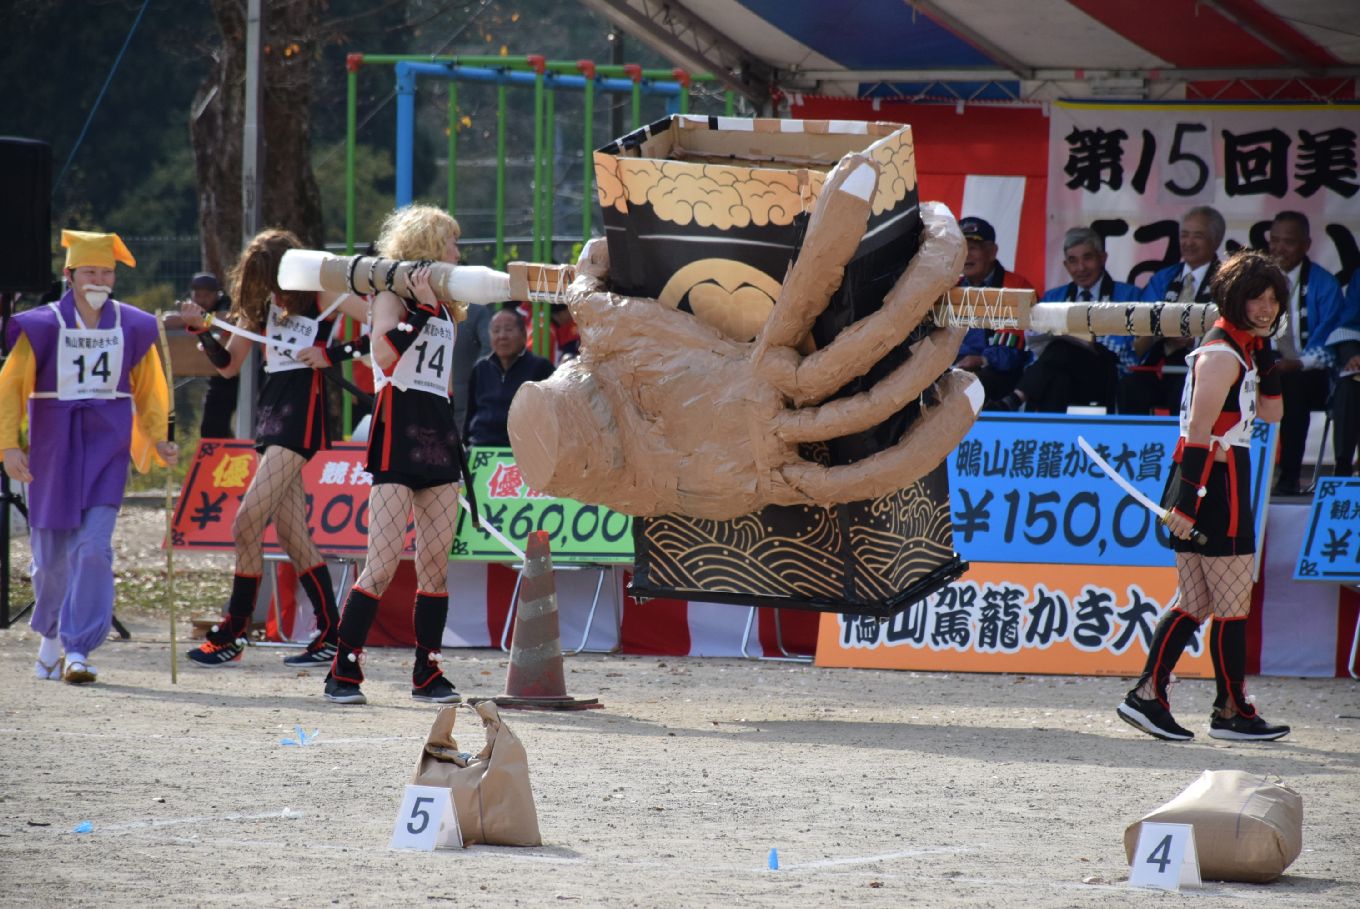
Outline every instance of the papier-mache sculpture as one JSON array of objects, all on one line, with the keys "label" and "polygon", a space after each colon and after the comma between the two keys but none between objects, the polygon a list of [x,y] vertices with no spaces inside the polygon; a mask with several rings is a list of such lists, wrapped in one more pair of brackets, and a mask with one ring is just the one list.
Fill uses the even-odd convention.
[{"label": "papier-mache sculpture", "polygon": [[635,593],[876,613],[900,608],[958,575],[964,567],[953,552],[943,460],[967,432],[981,404],[981,389],[970,375],[950,369],[964,330],[934,324],[930,309],[957,280],[966,247],[953,217],[942,205],[918,205],[910,128],[889,124],[680,117],[657,122],[596,153],[596,171],[608,240],[588,243],[567,296],[582,337],[582,354],[544,382],[523,386],[510,410],[509,434],[522,475],[538,491],[604,505],[637,517]]}]

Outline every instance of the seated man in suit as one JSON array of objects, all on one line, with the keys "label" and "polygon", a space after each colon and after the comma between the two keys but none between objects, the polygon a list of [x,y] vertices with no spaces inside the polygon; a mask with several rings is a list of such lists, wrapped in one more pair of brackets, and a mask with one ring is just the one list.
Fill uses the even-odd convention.
[{"label": "seated man in suit", "polygon": [[[1179,237],[1180,261],[1155,273],[1144,288],[1141,300],[1151,302],[1212,302],[1211,283],[1219,264],[1216,252],[1226,235],[1226,221],[1217,210],[1209,206],[1197,206],[1190,209],[1181,221]],[[1179,411],[1185,377],[1185,356],[1192,344],[1191,338],[1140,337],[1134,340],[1133,348],[1139,362],[1136,368],[1120,381],[1118,411],[1127,414],[1148,414],[1158,410],[1172,414]],[[1165,367],[1170,367],[1174,371],[1162,372]]]},{"label": "seated man in suit", "polygon": [[[1131,362],[1133,358],[1131,338],[1120,336],[1092,336],[1031,334],[1026,342],[1037,358],[1022,374],[1015,390],[988,409],[1017,410],[1024,406],[1031,411],[1064,413],[1070,405],[1092,404],[1114,410],[1119,361]],[[1040,302],[1125,302],[1139,300],[1140,292],[1135,286],[1115,281],[1105,269],[1106,255],[1100,235],[1086,226],[1067,230],[1063,245],[1064,266],[1072,279],[1068,284],[1050,288]]]}]

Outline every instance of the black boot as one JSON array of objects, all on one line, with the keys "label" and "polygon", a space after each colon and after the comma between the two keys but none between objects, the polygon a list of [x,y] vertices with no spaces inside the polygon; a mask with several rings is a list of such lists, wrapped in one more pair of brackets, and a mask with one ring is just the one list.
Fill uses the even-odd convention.
[{"label": "black boot", "polygon": [[[1272,740],[1281,738],[1290,732],[1290,726],[1269,724],[1257,713],[1245,694],[1247,617],[1229,619],[1214,618],[1210,633],[1210,651],[1215,673],[1217,693],[1208,735],[1216,739],[1247,741]],[[1225,718],[1224,712],[1230,708],[1234,715]]]},{"label": "black boot", "polygon": [[416,655],[412,678],[412,698],[418,701],[434,703],[457,703],[461,701],[461,697],[444,675],[440,666],[442,655],[440,650],[448,609],[448,595],[417,592],[414,610],[414,621],[416,640]]},{"label": "black boot", "polygon": [[188,652],[187,656],[193,665],[205,667],[218,667],[238,663],[244,650],[253,615],[261,577],[235,574],[226,616],[210,630],[203,645]]},{"label": "black boot", "polygon": [[324,561],[298,576],[313,607],[317,632],[302,653],[284,657],[284,665],[299,667],[330,664],[336,653],[339,617],[328,567]]},{"label": "black boot", "polygon": [[[1178,724],[1170,712],[1167,690],[1172,669],[1200,626],[1193,617],[1177,608],[1167,610],[1159,622],[1149,647],[1149,652],[1143,673],[1117,709],[1120,718],[1149,735],[1169,741],[1187,741],[1193,738],[1193,733]],[[1151,679],[1156,697],[1149,699],[1140,697],[1138,692]]]},{"label": "black boot", "polygon": [[362,665],[363,647],[379,608],[380,599],[355,585],[348,598],[339,624],[336,654],[325,682],[325,696],[328,701],[344,704],[362,704],[367,702],[360,688],[364,678]]}]

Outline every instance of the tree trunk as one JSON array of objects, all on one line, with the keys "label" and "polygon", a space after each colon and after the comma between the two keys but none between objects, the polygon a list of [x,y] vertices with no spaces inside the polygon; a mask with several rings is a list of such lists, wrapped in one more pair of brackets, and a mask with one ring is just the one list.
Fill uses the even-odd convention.
[{"label": "tree trunk", "polygon": [[[313,68],[320,57],[321,16],[325,0],[269,0],[262,4],[261,106],[262,154],[262,224],[294,231],[307,246],[319,247],[324,234],[319,193],[311,165],[310,118]],[[246,12],[245,0],[213,0],[212,4],[222,40],[214,55],[214,64],[194,100],[189,121],[199,193],[199,218],[203,260],[209,269],[222,276],[234,264],[243,245],[242,158],[244,115]]]}]

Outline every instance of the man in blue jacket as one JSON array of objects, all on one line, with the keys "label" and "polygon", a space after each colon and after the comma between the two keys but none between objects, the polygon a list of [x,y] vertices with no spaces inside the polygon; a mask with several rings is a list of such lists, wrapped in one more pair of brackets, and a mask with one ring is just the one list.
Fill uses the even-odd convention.
[{"label": "man in blue jacket", "polygon": [[498,310],[490,319],[490,336],[491,352],[474,365],[468,384],[468,401],[464,431],[464,443],[469,446],[509,447],[507,420],[511,401],[523,383],[547,378],[554,370],[549,361],[526,350],[527,333],[523,318],[514,308]]},{"label": "man in blue jacket", "polygon": [[[1188,210],[1181,222],[1179,237],[1180,261],[1155,273],[1144,288],[1141,300],[1152,302],[1212,302],[1211,283],[1219,263],[1216,253],[1226,234],[1226,224],[1222,215],[1211,206],[1197,206]],[[1185,358],[1193,339],[1148,337],[1134,339],[1133,350],[1138,359],[1137,369],[1120,382],[1119,407],[1121,413],[1147,414],[1159,409],[1171,414],[1178,413],[1184,380]],[[1172,371],[1164,373],[1160,371],[1169,367]]]},{"label": "man in blue jacket", "polygon": [[1283,210],[1274,217],[1268,236],[1270,254],[1285,273],[1290,285],[1290,299],[1281,303],[1287,315],[1273,344],[1284,357],[1279,364],[1282,380],[1284,414],[1280,424],[1279,474],[1274,491],[1276,495],[1299,495],[1302,491],[1300,481],[1311,410],[1326,410],[1335,368],[1335,352],[1327,346],[1328,338],[1341,321],[1343,304],[1340,286],[1332,274],[1308,258],[1311,242],[1309,220],[1303,213]]},{"label": "man in blue jacket", "polygon": [[1327,345],[1335,356],[1338,373],[1338,380],[1333,396],[1333,439],[1336,476],[1352,476],[1356,467],[1354,459],[1360,446],[1360,268],[1351,277],[1338,326],[1329,335]]},{"label": "man in blue jacket", "polygon": [[[1024,404],[1030,411],[1064,413],[1070,405],[1094,404],[1114,410],[1118,374],[1135,362],[1130,336],[1051,336],[1031,333],[1025,342],[1038,359],[1023,372],[1014,392],[997,402],[994,409],[1017,410]],[[1064,266],[1072,279],[1069,283],[1049,289],[1041,298],[1042,303],[1128,302],[1138,300],[1141,292],[1135,286],[1115,281],[1105,269],[1106,255],[1100,235],[1088,227],[1077,227],[1066,231],[1063,244]]]}]

